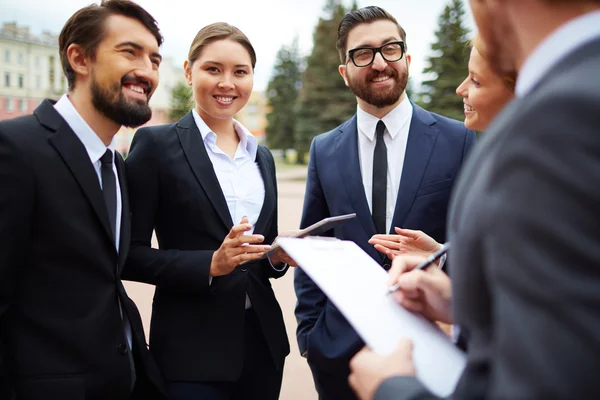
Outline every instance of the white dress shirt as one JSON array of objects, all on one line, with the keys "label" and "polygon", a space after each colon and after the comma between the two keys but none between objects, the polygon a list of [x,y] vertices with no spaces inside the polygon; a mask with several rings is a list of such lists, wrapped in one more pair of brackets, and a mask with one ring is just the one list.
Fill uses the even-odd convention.
[{"label": "white dress shirt", "polygon": [[580,47],[596,39],[600,38],[600,10],[583,15],[561,26],[548,36],[530,55],[526,60],[518,76],[515,89],[517,97],[523,97],[556,65]]},{"label": "white dress shirt", "polygon": [[[232,221],[235,225],[239,224],[242,218],[246,216],[252,229],[244,234],[252,234],[263,206],[265,194],[265,187],[256,158],[258,147],[257,139],[239,121],[233,120],[235,129],[240,141],[232,159],[217,146],[217,136],[208,126],[194,108],[192,112],[196,124],[201,134],[207,152],[225,198]],[[251,303],[247,294],[245,309],[251,308]]]},{"label": "white dress shirt", "polygon": [[[77,136],[84,146],[97,175],[101,189],[102,188],[101,169],[101,163],[100,159],[105,153],[107,149],[111,151],[114,157],[114,139],[107,147],[77,111],[65,93],[54,106],[56,110],[63,118]],[[122,203],[120,185],[115,162],[113,162],[113,173],[115,176],[117,200],[117,207],[115,229],[115,245],[117,252],[119,251],[120,233],[122,209]],[[132,339],[131,328],[128,319],[124,317],[124,324],[125,332],[130,348],[132,344]],[[117,264],[114,268],[118,268]],[[123,315],[121,309],[121,317]]]},{"label": "white dress shirt", "polygon": [[[409,131],[412,119],[413,106],[406,96],[401,103],[381,119],[385,125],[384,139],[387,149],[388,168],[387,173],[386,220],[386,233],[390,233],[402,173]],[[359,159],[364,190],[370,211],[372,211],[373,158],[376,141],[375,132],[379,119],[358,107],[357,116]]]}]

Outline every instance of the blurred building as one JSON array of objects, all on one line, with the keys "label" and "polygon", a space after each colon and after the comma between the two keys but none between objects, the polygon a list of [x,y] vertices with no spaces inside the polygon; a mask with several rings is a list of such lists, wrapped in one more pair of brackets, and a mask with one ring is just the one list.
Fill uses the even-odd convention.
[{"label": "blurred building", "polygon": [[[47,32],[37,35],[31,34],[28,27],[18,26],[16,22],[4,23],[0,31],[0,120],[31,114],[43,99],[48,98],[56,100],[69,89],[63,73],[58,50],[58,36]],[[151,120],[144,126],[149,126],[170,123],[171,93],[177,82],[185,82],[183,65],[179,65],[170,57],[164,57],[159,69],[159,84],[150,101],[150,105],[153,111]],[[235,116],[263,143],[265,136],[267,101],[263,92],[256,91],[252,93],[247,105]],[[123,154],[127,154],[135,129],[122,127],[115,138],[115,147]]]},{"label": "blurred building", "polygon": [[30,114],[44,98],[58,99],[67,89],[67,83],[63,75],[58,54],[58,44],[57,37],[45,31],[42,35],[32,35],[27,27],[20,27],[14,23],[4,23],[0,31],[0,120]]},{"label": "blurred building", "polygon": [[268,103],[264,92],[258,91],[253,91],[246,105],[235,117],[239,121],[252,132],[253,135],[257,137],[260,144],[264,143],[265,139],[265,129],[267,125],[267,121],[266,116],[268,112]]}]

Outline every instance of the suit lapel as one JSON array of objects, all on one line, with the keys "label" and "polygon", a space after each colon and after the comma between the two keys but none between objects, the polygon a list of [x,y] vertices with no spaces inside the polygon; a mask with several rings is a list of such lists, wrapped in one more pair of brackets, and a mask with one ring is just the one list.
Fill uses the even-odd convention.
[{"label": "suit lapel", "polygon": [[427,112],[413,103],[413,114],[409,132],[403,167],[401,179],[398,192],[394,216],[392,221],[391,232],[395,233],[393,228],[397,226],[401,228],[407,217],[428,164],[439,132],[432,126],[436,120]]},{"label": "suit lapel", "polygon": [[341,127],[337,133],[336,144],[332,155],[336,161],[339,172],[342,178],[341,180],[355,212],[365,231],[370,237],[376,233],[376,229],[368,205],[362,180],[361,170],[359,163],[357,120],[356,115]]},{"label": "suit lapel", "polygon": [[100,222],[109,238],[114,242],[114,238],[110,227],[107,210],[104,201],[97,174],[89,158],[84,146],[69,126],[55,109],[50,101],[45,100],[34,112],[40,123],[54,132],[48,137],[51,144],[57,151],[78,183],[98,217]]},{"label": "suit lapel", "polygon": [[260,170],[261,176],[264,183],[265,193],[263,205],[254,229],[254,233],[265,233],[266,231],[267,225],[270,221],[276,205],[275,201],[276,197],[275,189],[273,179],[273,173],[271,165],[269,165],[265,150],[259,146],[256,156],[256,161]]},{"label": "suit lapel", "polygon": [[227,205],[226,201],[202,139],[201,134],[197,127],[193,118],[193,114],[190,112],[177,123],[176,130],[182,147],[187,160],[196,178],[204,190],[212,205],[228,231],[232,228],[233,224]]},{"label": "suit lapel", "polygon": [[118,265],[120,270],[124,264],[128,253],[130,241],[130,212],[128,198],[128,192],[125,171],[125,166],[120,154],[116,153],[115,156],[116,165],[121,193],[121,202],[122,206],[119,248],[119,260]]}]

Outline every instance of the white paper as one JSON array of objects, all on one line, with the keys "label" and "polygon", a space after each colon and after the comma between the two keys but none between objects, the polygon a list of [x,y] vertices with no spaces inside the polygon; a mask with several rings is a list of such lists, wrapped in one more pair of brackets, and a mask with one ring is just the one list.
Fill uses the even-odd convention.
[{"label": "white paper", "polygon": [[452,393],[466,364],[466,355],[456,347],[442,330],[422,317],[408,311],[396,303],[392,296],[388,295],[388,273],[353,242],[326,238],[309,238],[303,239],[279,238],[278,241],[287,254],[293,258],[306,273],[322,290],[352,325],[368,346],[379,354],[389,354],[396,348],[401,338],[410,338],[414,344],[413,359],[418,378],[430,391],[439,396],[447,396]]}]

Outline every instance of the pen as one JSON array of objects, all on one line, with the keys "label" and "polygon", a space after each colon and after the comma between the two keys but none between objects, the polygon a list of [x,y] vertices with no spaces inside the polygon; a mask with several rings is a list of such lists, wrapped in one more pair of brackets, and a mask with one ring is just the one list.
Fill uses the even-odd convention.
[{"label": "pen", "polygon": [[[439,250],[430,255],[425,261],[414,268],[413,270],[419,270],[423,269],[427,267],[433,263],[445,254],[446,254],[450,247],[450,243],[446,242],[441,246]],[[399,289],[401,286],[397,283],[388,289],[388,294],[392,293]]]}]

